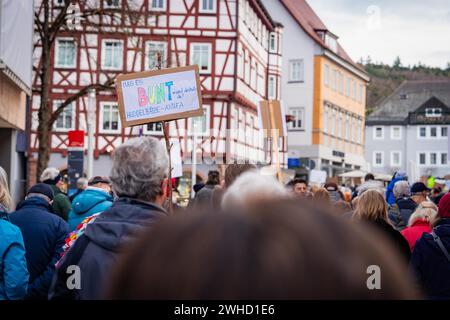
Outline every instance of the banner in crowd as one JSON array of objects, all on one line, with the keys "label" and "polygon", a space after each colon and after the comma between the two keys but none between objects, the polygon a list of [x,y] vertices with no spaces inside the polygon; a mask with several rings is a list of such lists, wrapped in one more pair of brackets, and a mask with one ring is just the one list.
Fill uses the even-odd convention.
[{"label": "banner in crowd", "polygon": [[258,106],[258,116],[260,129],[263,129],[265,137],[272,137],[272,130],[276,130],[277,136],[281,137],[283,136],[287,136],[286,118],[283,106],[281,102],[273,100],[272,101],[262,100]]},{"label": "banner in crowd", "polygon": [[160,70],[147,71],[117,76],[116,86],[119,110],[123,127],[126,127],[156,122],[199,116],[203,115],[198,66],[191,66]]}]

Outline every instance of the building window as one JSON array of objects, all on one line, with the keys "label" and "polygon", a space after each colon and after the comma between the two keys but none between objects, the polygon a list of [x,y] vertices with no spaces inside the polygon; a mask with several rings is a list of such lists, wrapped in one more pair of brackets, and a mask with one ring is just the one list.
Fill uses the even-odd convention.
[{"label": "building window", "polygon": [[211,73],[212,67],[212,56],[211,58],[212,50],[212,43],[191,43],[191,54],[190,58],[191,64],[197,64],[199,67],[200,73]]},{"label": "building window", "polygon": [[375,151],[373,155],[373,165],[376,167],[380,167],[384,165],[384,152],[380,151]]},{"label": "building window", "polygon": [[119,112],[117,103],[109,102],[102,102],[100,105],[100,128],[99,133],[120,133]]},{"label": "building window", "polygon": [[448,127],[441,127],[441,137],[447,137],[448,135]]},{"label": "building window", "polygon": [[292,60],[290,61],[289,62],[289,81],[294,82],[299,82],[303,81],[303,60]]},{"label": "building window", "polygon": [[150,0],[150,9],[153,11],[165,11],[166,9],[166,0]]},{"label": "building window", "polygon": [[343,138],[343,122],[342,115],[339,111],[338,118],[338,130],[337,135],[339,138]]},{"label": "building window", "polygon": [[442,115],[442,109],[440,108],[426,108],[425,113],[426,117],[441,117]]},{"label": "building window", "polygon": [[336,126],[336,110],[334,109],[332,110],[331,123],[331,135],[335,136]]},{"label": "building window", "polygon": [[145,125],[144,128],[144,134],[156,135],[161,136],[164,134],[163,130],[163,126],[162,122],[156,122],[154,123],[150,123]]},{"label": "building window", "polygon": [[360,85],[359,94],[358,100],[361,104],[363,102],[364,92],[364,85]]},{"label": "building window", "polygon": [[426,165],[426,154],[424,153],[419,153],[419,165]]},{"label": "building window", "polygon": [[419,135],[420,138],[425,138],[427,136],[426,131],[427,133],[426,127],[418,127]]},{"label": "building window", "polygon": [[357,82],[352,80],[353,86],[353,91],[352,96],[353,100],[357,100]]},{"label": "building window", "polygon": [[289,112],[295,119],[294,121],[290,122],[290,126],[289,129],[292,130],[303,130],[304,128],[304,108],[290,108]]},{"label": "building window", "polygon": [[324,109],[323,120],[323,129],[325,133],[328,133],[329,111],[329,107],[325,105]]},{"label": "building window", "polygon": [[324,71],[324,85],[329,86],[329,65],[327,64],[325,64]]},{"label": "building window", "polygon": [[203,116],[191,117],[189,120],[188,134],[191,135],[195,134],[201,136],[207,136],[209,135],[210,123],[210,111],[209,106],[204,105],[203,112],[204,112]]},{"label": "building window", "polygon": [[121,70],[123,65],[123,41],[119,40],[103,40],[102,51],[102,68],[108,70]]},{"label": "building window", "polygon": [[120,6],[120,0],[105,0],[104,3],[104,7],[106,8],[110,8],[112,9],[121,7]]},{"label": "building window", "polygon": [[436,165],[437,163],[437,153],[430,153],[430,165]]},{"label": "building window", "polygon": [[270,33],[269,40],[269,51],[272,53],[276,53],[277,51],[277,38],[275,33]]},{"label": "building window", "polygon": [[391,166],[396,167],[400,167],[401,165],[401,152],[397,151],[392,151],[391,154]]},{"label": "building window", "polygon": [[61,68],[75,68],[76,64],[76,50],[75,41],[72,39],[58,39],[57,42],[56,50],[55,54],[56,58],[56,67]]},{"label": "building window", "polygon": [[275,76],[269,76],[268,81],[268,98],[271,99],[275,99],[276,97],[276,80]]},{"label": "building window", "polygon": [[339,73],[339,93],[342,94],[343,94],[344,86],[344,82],[343,75],[340,71]]},{"label": "building window", "polygon": [[400,100],[406,100],[408,98],[407,94],[400,94]]},{"label": "building window", "polygon": [[400,130],[403,129],[399,126],[392,126],[391,129],[391,139],[394,140],[399,140],[401,139],[401,135],[402,131]]},{"label": "building window", "polygon": [[352,79],[351,81],[350,77],[347,77],[346,82],[346,96],[349,97],[350,97],[351,87]]},{"label": "building window", "polygon": [[350,141],[351,137],[350,136],[350,116],[348,115],[346,115],[346,122],[345,139],[348,141]]},{"label": "building window", "polygon": [[201,4],[200,9],[199,11],[203,13],[216,13],[216,1],[218,0],[200,0]]},{"label": "building window", "polygon": [[448,161],[448,157],[447,153],[441,153],[441,164],[443,165],[447,165]]},{"label": "building window", "polygon": [[431,127],[430,130],[430,137],[434,138],[437,137],[437,128],[435,127]]},{"label": "building window", "polygon": [[384,127],[375,127],[374,130],[374,137],[372,137],[376,140],[384,139]]},{"label": "building window", "polygon": [[158,67],[158,55],[160,56],[161,62],[161,67],[166,67],[167,65],[167,43],[165,42],[156,42],[150,41],[152,42],[147,42],[146,51],[145,69],[150,70],[154,69]]},{"label": "building window", "polygon": [[[75,108],[74,103],[72,103],[64,108],[64,110],[60,113],[58,117],[54,123],[54,129],[57,131],[66,131],[73,130],[75,127]],[[53,101],[53,108],[55,112],[63,102],[64,101]]]}]

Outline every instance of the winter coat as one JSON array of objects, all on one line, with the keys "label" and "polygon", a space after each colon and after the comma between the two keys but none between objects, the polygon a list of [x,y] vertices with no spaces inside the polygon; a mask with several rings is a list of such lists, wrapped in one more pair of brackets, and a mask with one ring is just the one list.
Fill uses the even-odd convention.
[{"label": "winter coat", "polygon": [[[414,273],[421,284],[423,289],[430,299],[450,299],[450,261],[448,260],[431,234],[425,233],[416,243],[411,260],[411,267]],[[433,230],[440,238],[446,250],[450,253],[450,218],[446,218],[441,220]]]},{"label": "winter coat", "polygon": [[65,239],[68,235],[68,226],[66,222],[59,217],[52,213],[52,207],[48,202],[39,197],[31,197],[20,203],[14,213],[10,214],[10,219],[12,223],[19,227],[22,233],[26,250],[26,257],[28,268],[30,275],[28,291],[28,298],[35,299],[46,299],[55,268],[55,264],[59,259],[65,243]]},{"label": "winter coat", "polygon": [[408,224],[410,217],[417,207],[417,204],[410,198],[406,197],[406,198],[397,199],[395,203],[389,209],[389,218],[396,229],[400,231],[404,229]]},{"label": "winter coat", "polygon": [[113,197],[105,191],[98,188],[89,187],[87,189],[74,198],[68,220],[70,231],[74,231],[81,222],[86,218],[93,215],[104,211],[110,208],[113,202]]},{"label": "winter coat", "polygon": [[429,233],[431,232],[431,228],[428,221],[421,219],[417,219],[411,226],[404,229],[401,233],[405,238],[408,242],[412,253],[413,251],[416,243],[418,239],[422,237],[423,233]]},{"label": "winter coat", "polygon": [[68,215],[71,209],[71,203],[69,197],[64,193],[56,186],[54,185],[50,185],[54,193],[53,204],[52,203],[53,211],[53,212],[64,220],[67,221],[68,219]]},{"label": "winter coat", "polygon": [[[88,224],[85,231],[66,254],[58,266],[49,295],[49,299],[100,299],[111,274],[111,270],[117,265],[118,260],[123,253],[124,246],[134,239],[140,231],[152,224],[158,219],[168,216],[166,210],[154,204],[130,198],[118,198],[112,206],[97,217],[93,223]],[[71,265],[78,265],[80,274],[80,290],[76,287],[72,290],[68,289],[66,283],[71,274],[67,268]]]},{"label": "winter coat", "polygon": [[0,300],[16,300],[26,298],[29,275],[25,255],[25,249],[22,235],[20,229],[9,221],[6,211],[1,205],[0,208],[0,291]]},{"label": "winter coat", "polygon": [[194,207],[201,206],[211,206],[212,204],[212,197],[214,192],[215,186],[213,185],[206,184],[203,188],[196,193],[195,198],[194,198],[192,203]]},{"label": "winter coat", "polygon": [[404,180],[406,180],[406,178],[404,177],[397,177],[393,179],[392,179],[388,186],[386,190],[386,200],[390,206],[394,204],[396,199],[395,199],[393,191],[394,187],[396,182]]}]

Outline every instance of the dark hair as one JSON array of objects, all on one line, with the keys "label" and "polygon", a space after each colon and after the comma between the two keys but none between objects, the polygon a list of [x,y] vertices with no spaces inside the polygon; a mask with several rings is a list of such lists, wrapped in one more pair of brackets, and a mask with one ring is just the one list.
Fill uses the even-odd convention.
[{"label": "dark hair", "polygon": [[364,180],[367,181],[375,180],[375,178],[373,174],[371,173],[367,173],[365,176]]},{"label": "dark hair", "polygon": [[220,183],[220,175],[219,171],[215,170],[212,170],[208,172],[208,179],[206,183],[208,185],[219,185]]},{"label": "dark hair", "polygon": [[291,180],[287,183],[287,187],[293,187],[291,188],[295,187],[296,184],[306,184],[304,185],[308,186],[308,182],[306,180],[299,178],[295,178]]},{"label": "dark hair", "polygon": [[229,187],[236,179],[239,176],[243,173],[250,170],[255,170],[256,166],[252,164],[232,164],[228,165],[225,171],[225,187]]},{"label": "dark hair", "polygon": [[[404,266],[384,240],[375,238],[371,232],[358,225],[353,225],[315,207],[305,200],[305,205],[299,206],[297,201],[275,201],[271,200],[246,211],[221,212],[217,214],[192,213],[170,217],[153,225],[151,230],[145,230],[137,242],[129,245],[127,253],[113,274],[106,298],[111,299],[347,299],[351,298],[366,299],[408,299],[417,297]],[[378,265],[383,271],[383,287],[379,290],[367,289],[368,267],[372,265]]]}]

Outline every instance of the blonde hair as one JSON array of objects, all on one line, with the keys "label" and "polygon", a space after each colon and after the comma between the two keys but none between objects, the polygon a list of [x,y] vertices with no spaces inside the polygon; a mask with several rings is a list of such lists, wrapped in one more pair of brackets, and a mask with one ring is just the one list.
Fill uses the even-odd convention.
[{"label": "blonde hair", "polygon": [[12,201],[9,190],[8,183],[8,177],[6,172],[1,166],[0,168],[0,204],[7,208],[9,210],[13,209],[12,208]]},{"label": "blonde hair", "polygon": [[386,202],[382,194],[374,189],[366,191],[358,197],[358,199],[354,214],[354,218],[359,219],[372,220],[370,221],[380,220],[380,219],[390,223],[388,216],[388,207]]},{"label": "blonde hair", "polygon": [[327,189],[323,188],[321,188],[315,192],[313,198],[315,200],[322,200],[326,203],[331,201],[330,199],[330,195]]},{"label": "blonde hair", "polygon": [[438,214],[438,209],[436,205],[432,202],[428,201],[424,201],[419,205],[410,217],[409,219],[408,226],[410,226],[415,222],[420,219],[422,219],[430,222],[435,220],[435,219]]}]

